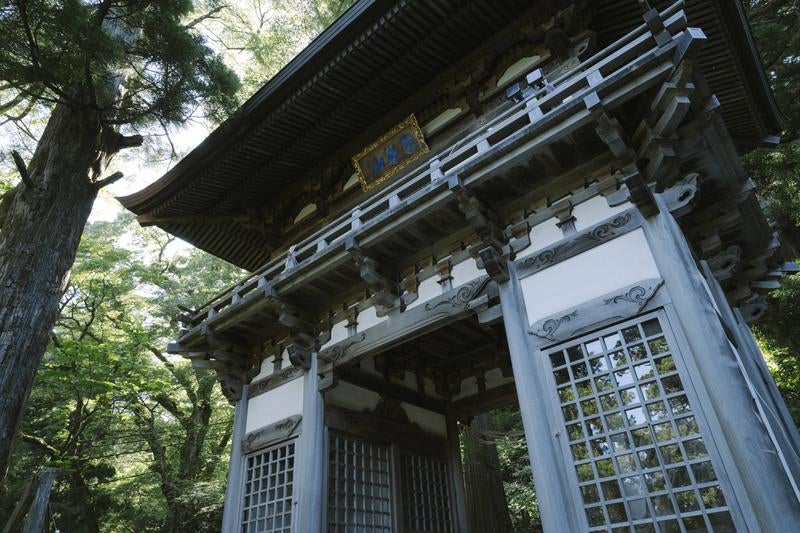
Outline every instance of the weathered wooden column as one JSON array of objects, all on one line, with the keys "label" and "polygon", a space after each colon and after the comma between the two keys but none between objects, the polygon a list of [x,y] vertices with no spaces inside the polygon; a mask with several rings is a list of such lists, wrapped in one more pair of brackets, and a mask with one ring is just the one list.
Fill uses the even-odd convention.
[{"label": "weathered wooden column", "polygon": [[241,530],[242,517],[241,512],[243,500],[245,461],[243,449],[243,440],[245,435],[248,404],[248,385],[243,385],[241,397],[235,407],[234,424],[231,443],[231,450],[228,473],[227,486],[225,497],[221,531],[225,533],[234,533]]},{"label": "weathered wooden column", "polygon": [[734,336],[741,361],[746,371],[746,377],[752,385],[762,406],[762,415],[772,426],[770,436],[779,449],[781,461],[793,476],[793,488],[797,494],[800,477],[800,434],[790,414],[747,323],[739,309],[732,309],[721,286],[714,277],[713,272],[706,261],[701,261],[701,270],[708,284],[722,319]]},{"label": "weathered wooden column", "polygon": [[750,531],[794,531],[800,522],[800,504],[793,491],[775,448],[760,417],[737,359],[737,355],[723,328],[687,241],[661,194],[655,194],[660,213],[646,220],[643,227],[656,262],[674,307],[669,313],[669,319],[679,324],[688,348],[686,359],[693,381],[704,406],[712,433],[722,456],[724,469],[728,474],[735,493],[726,497],[729,507],[739,512]]},{"label": "weathered wooden column", "polygon": [[530,347],[527,332],[529,327],[525,304],[515,265],[509,261],[508,266],[509,281],[498,283],[505,327],[516,388],[533,475],[543,528],[546,533],[586,531],[588,527],[582,507],[574,500],[578,490],[569,483],[574,476],[567,470],[558,439],[562,438],[554,411],[555,399],[547,397],[549,389],[545,377],[548,371],[545,358],[540,351]]},{"label": "weathered wooden column", "polygon": [[483,413],[474,417],[464,436],[464,451],[465,463],[464,474],[466,498],[468,511],[467,518],[471,531],[492,531],[496,533],[513,533],[513,526],[501,477],[499,460],[496,443],[481,440],[481,432],[491,430],[492,426],[489,413]]},{"label": "weathered wooden column", "polygon": [[325,479],[325,453],[324,398],[319,389],[318,362],[318,353],[312,352],[310,356],[310,365],[303,378],[303,396],[302,429],[298,445],[298,451],[295,461],[297,472],[296,479],[294,524],[293,531],[300,533],[324,531],[324,516],[326,497],[324,493]]}]

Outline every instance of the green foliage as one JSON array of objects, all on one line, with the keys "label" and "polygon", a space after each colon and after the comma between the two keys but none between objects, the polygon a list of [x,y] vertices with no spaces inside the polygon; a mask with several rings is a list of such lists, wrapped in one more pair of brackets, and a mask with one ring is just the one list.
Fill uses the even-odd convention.
[{"label": "green foliage", "polygon": [[[236,105],[235,94],[239,86],[238,79],[212,50],[190,22],[195,4],[189,0],[138,0],[123,2],[87,2],[75,0],[31,0],[15,2],[0,1],[0,81],[0,112],[20,120],[36,105],[50,105],[57,102],[103,109],[107,124],[181,123],[192,113],[200,100],[209,114],[219,119],[232,111]],[[120,98],[117,89],[120,83],[125,87],[124,97]]]},{"label": "green foliage", "polygon": [[71,281],[62,301],[62,312],[53,334],[53,340],[41,366],[17,444],[6,493],[0,500],[0,515],[6,515],[32,474],[43,464],[64,468],[51,500],[57,526],[66,531],[184,531],[216,531],[221,516],[232,411],[220,392],[213,373],[194,371],[188,363],[168,357],[159,351],[177,329],[175,301],[200,303],[241,277],[242,272],[200,252],[176,253],[174,239],[152,230],[141,230],[130,215],[112,221],[88,225],[79,249]]},{"label": "green foliage", "polygon": [[317,35],[351,5],[354,0],[243,0],[233,4],[217,17],[207,22],[209,33],[223,51],[229,64],[233,65],[242,78],[241,98],[249,97],[271,78]]},{"label": "green foliage", "polygon": [[[541,522],[533,481],[526,440],[523,436],[511,436],[496,440],[498,456],[500,462],[502,479],[514,530],[521,533],[541,531]],[[491,411],[492,426],[496,432],[518,432],[523,430],[521,415],[518,408],[504,408]]]},{"label": "green foliage", "polygon": [[[745,2],[752,29],[779,106],[786,118],[786,129],[783,133],[783,144],[775,150],[755,150],[745,157],[746,168],[759,185],[759,194],[767,209],[768,216],[780,231],[782,243],[797,255],[800,250],[800,101],[797,97],[800,92],[800,10],[800,0],[750,0]],[[783,280],[783,287],[768,296],[769,312],[754,328],[780,390],[796,422],[800,422],[800,330],[797,326],[800,315],[800,279],[796,276]]]},{"label": "green foliage", "polygon": [[797,97],[800,86],[800,31],[800,0],[744,0],[753,34],[762,57],[765,69],[774,91],[779,106],[788,119],[786,137],[790,140],[795,140],[800,134],[800,101]]}]

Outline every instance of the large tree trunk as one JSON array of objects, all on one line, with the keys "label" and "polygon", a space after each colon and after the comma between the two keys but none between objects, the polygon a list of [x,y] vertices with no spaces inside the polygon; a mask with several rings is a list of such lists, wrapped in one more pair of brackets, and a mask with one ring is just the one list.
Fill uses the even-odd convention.
[{"label": "large tree trunk", "polygon": [[481,440],[480,431],[492,431],[489,413],[476,416],[465,433],[464,448],[464,469],[467,516],[470,531],[479,532],[512,533],[513,528],[502,482],[497,448],[495,444]]},{"label": "large tree trunk", "polygon": [[0,484],[4,477],[8,466],[13,438],[18,429],[37,370],[58,314],[60,298],[67,282],[82,232],[97,194],[97,188],[90,178],[90,169],[99,164],[101,152],[101,128],[98,112],[56,105],[29,165],[29,184],[20,183],[0,224]]}]

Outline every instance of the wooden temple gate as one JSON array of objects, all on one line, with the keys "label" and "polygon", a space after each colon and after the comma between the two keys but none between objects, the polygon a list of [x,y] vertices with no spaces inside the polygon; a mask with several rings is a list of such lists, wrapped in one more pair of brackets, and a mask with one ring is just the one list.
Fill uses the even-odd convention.
[{"label": "wooden temple gate", "polygon": [[[798,435],[746,325],[764,312],[763,295],[797,267],[785,262],[740,163],[737,147],[753,142],[730,134],[765,127],[718,100],[712,91],[727,84],[704,78],[705,48],[746,70],[741,60],[690,23],[696,12],[715,33],[745,31],[717,11],[678,2],[659,11],[644,2],[509,2],[461,8],[450,2],[424,7],[472,25],[484,14],[495,35],[432,85],[459,91],[458,103],[430,97],[398,103],[397,112],[420,112],[391,129],[354,158],[357,176],[346,172],[327,198],[320,195],[330,171],[312,171],[317,185],[286,185],[293,201],[264,215],[257,210],[191,215],[184,212],[206,187],[200,178],[179,190],[175,177],[122,201],[146,223],[157,224],[255,272],[227,293],[182,316],[184,327],[169,350],[218,373],[223,391],[237,407],[223,531],[350,531],[468,532],[459,426],[496,407],[520,406],[544,531],[789,531],[800,522]],[[384,4],[361,1],[330,31],[332,41]],[[261,187],[249,174],[218,201],[226,206],[240,190],[256,196]],[[399,2],[381,23],[414,12],[413,2]],[[285,210],[287,239],[281,242],[270,227]],[[604,41],[615,13],[625,31],[619,39]],[[468,84],[457,76],[494,53]],[[279,157],[251,176],[279,174]],[[375,25],[370,38],[393,30]],[[239,242],[265,243],[251,250]],[[594,3],[595,19],[583,15]]]}]

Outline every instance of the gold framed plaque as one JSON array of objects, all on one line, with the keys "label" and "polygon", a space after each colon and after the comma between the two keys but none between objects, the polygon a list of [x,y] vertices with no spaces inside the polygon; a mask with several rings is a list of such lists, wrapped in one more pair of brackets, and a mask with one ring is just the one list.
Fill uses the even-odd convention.
[{"label": "gold framed plaque", "polygon": [[398,124],[351,159],[355,170],[359,178],[362,188],[365,192],[370,190],[394,176],[429,151],[416,117],[412,114]]}]

